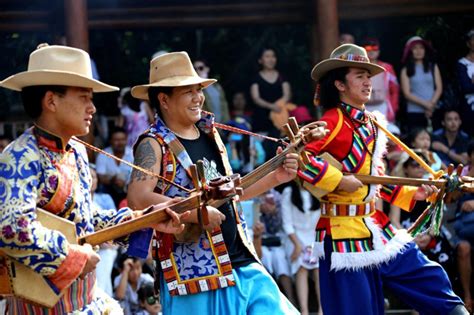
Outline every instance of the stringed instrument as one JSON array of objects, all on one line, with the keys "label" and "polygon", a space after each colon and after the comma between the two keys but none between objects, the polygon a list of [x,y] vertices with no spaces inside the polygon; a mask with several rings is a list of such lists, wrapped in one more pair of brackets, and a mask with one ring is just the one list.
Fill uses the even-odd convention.
[{"label": "stringed instrument", "polygon": [[[189,197],[167,207],[179,214],[191,209],[200,209],[204,226],[207,220],[205,205],[218,207],[237,195],[241,195],[244,189],[250,186],[280,166],[285,159],[285,155],[290,152],[301,153],[306,143],[312,140],[313,136],[310,130],[320,126],[317,122],[305,126],[306,133],[300,132],[295,119],[290,118],[288,124],[283,127],[291,142],[283,151],[242,178],[237,174],[212,180],[207,184],[204,178],[199,176],[204,173],[202,163],[198,162],[196,166],[191,166],[192,179],[196,189],[192,191]],[[13,295],[34,304],[49,308],[54,307],[59,301],[64,291],[57,293],[49,286],[45,278],[28,267],[7,256],[0,251],[0,295]],[[77,237],[75,223],[40,209],[36,209],[37,219],[44,227],[61,231],[70,244],[83,244],[87,243],[93,246],[121,237],[150,226],[150,222],[158,223],[170,219],[165,211],[165,207],[157,209],[151,207],[141,216],[81,237]]]}]

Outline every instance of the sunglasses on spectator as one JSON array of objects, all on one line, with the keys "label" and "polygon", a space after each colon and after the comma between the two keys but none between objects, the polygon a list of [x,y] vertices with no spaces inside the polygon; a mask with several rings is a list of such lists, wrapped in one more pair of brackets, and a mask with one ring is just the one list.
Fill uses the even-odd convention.
[{"label": "sunglasses on spectator", "polygon": [[154,304],[159,302],[159,296],[150,296],[146,298],[146,300],[147,304],[151,305],[155,305]]},{"label": "sunglasses on spectator", "polygon": [[199,65],[201,66],[197,66],[194,68],[198,71],[202,71],[206,68],[205,67],[204,65]]}]

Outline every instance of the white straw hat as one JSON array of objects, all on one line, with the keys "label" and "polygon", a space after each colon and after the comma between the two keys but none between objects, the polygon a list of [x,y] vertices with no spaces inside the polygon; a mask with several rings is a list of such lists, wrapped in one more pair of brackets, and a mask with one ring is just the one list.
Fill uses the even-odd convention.
[{"label": "white straw hat", "polygon": [[184,52],[178,52],[166,53],[155,58],[150,63],[150,69],[149,84],[136,86],[132,88],[132,95],[136,98],[144,100],[148,100],[148,87],[174,87],[191,85],[196,84],[201,84],[204,88],[216,82],[218,80],[201,78],[196,72],[190,59],[187,53],[183,51]]},{"label": "white straw hat", "polygon": [[21,91],[23,87],[43,85],[56,85],[78,87],[90,88],[95,92],[103,92],[118,91],[117,87],[109,85],[93,79],[92,74],[91,60],[88,53],[80,49],[64,46],[55,45],[51,46],[47,44],[40,44],[37,49],[30,54],[27,71],[21,72],[11,76],[0,82],[0,86],[17,91]]}]

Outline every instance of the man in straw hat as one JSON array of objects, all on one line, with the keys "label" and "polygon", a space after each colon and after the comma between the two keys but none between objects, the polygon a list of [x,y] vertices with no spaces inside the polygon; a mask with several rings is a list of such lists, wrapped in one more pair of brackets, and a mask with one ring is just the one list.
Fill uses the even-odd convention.
[{"label": "man in straw hat", "polygon": [[[15,297],[7,297],[8,314],[63,314],[67,313],[88,314],[118,314],[123,313],[116,302],[95,287],[95,271],[100,258],[89,244],[80,245],[70,244],[60,231],[47,228],[37,220],[37,208],[41,208],[55,215],[75,223],[77,233],[81,236],[141,215],[142,211],[135,212],[126,207],[117,211],[93,209],[90,195],[91,181],[85,147],[72,139],[87,134],[96,109],[92,101],[92,92],[116,92],[117,88],[93,79],[89,55],[80,49],[43,44],[30,54],[27,71],[16,74],[0,82],[0,86],[21,92],[24,108],[35,124],[8,146],[0,156],[0,250],[6,255],[39,273],[54,291],[63,294],[58,303],[50,310]],[[128,254],[146,258],[153,230],[147,229],[123,238],[123,244],[128,246]],[[167,208],[174,221],[149,225],[162,231],[175,232],[182,230],[178,216]]]},{"label": "man in straw hat", "polygon": [[[296,314],[296,310],[280,292],[275,282],[258,261],[253,247],[246,234],[245,221],[242,212],[238,210],[238,203],[235,199],[227,202],[218,209],[208,206],[209,225],[203,225],[197,210],[193,210],[186,222],[185,232],[179,235],[157,234],[157,246],[152,249],[154,257],[158,259],[161,300],[164,314],[184,314],[193,309],[199,314]],[[156,122],[139,139],[135,147],[135,160],[136,164],[164,175],[169,179],[189,189],[194,188],[188,172],[191,164],[203,159],[206,180],[232,173],[223,142],[214,126],[214,114],[202,111],[204,100],[203,89],[217,80],[198,77],[186,52],[172,52],[151,60],[150,84],[135,86],[132,90],[132,96],[147,101],[157,110]],[[128,191],[128,199],[130,206],[139,208],[177,196],[186,196],[186,192],[173,186],[161,184],[155,179],[133,171]],[[291,180],[296,176],[297,164],[297,154],[288,154],[283,165],[246,189],[243,195],[244,199],[252,198],[277,185]],[[189,238],[188,231],[198,230],[196,238]]]},{"label": "man in straw hat", "polygon": [[[424,200],[437,189],[431,186],[415,187],[364,185],[353,175],[343,173],[382,175],[384,167],[382,159],[388,139],[374,123],[375,118],[379,123],[386,124],[382,116],[366,111],[364,105],[371,97],[371,76],[383,72],[384,68],[370,62],[364,48],[351,44],[344,44],[335,49],[329,58],[317,64],[312,71],[312,77],[318,84],[316,100],[325,111],[321,120],[326,122],[330,131],[323,139],[311,142],[305,148],[309,154],[310,165],[304,170],[299,170],[298,174],[305,187],[318,196],[321,202],[321,218],[317,224],[315,250],[320,259],[320,275],[321,297],[324,315],[365,314],[384,314],[384,304],[382,281],[409,304],[424,314],[467,314],[461,301],[453,292],[446,274],[440,266],[430,261],[421,253],[405,230],[396,230],[382,212],[374,209],[377,196],[409,212],[416,200]],[[333,157],[321,158],[322,153],[328,153]]]}]

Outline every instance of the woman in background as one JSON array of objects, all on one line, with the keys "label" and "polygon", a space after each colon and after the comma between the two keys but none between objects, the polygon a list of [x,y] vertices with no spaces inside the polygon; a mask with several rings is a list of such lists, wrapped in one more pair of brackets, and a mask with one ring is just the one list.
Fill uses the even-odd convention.
[{"label": "woman in background", "polygon": [[419,126],[425,128],[431,128],[431,117],[443,90],[441,75],[438,66],[433,60],[433,50],[430,44],[418,36],[414,36],[407,41],[405,45],[402,61],[403,65],[400,76],[402,91],[407,103],[407,126]]}]

